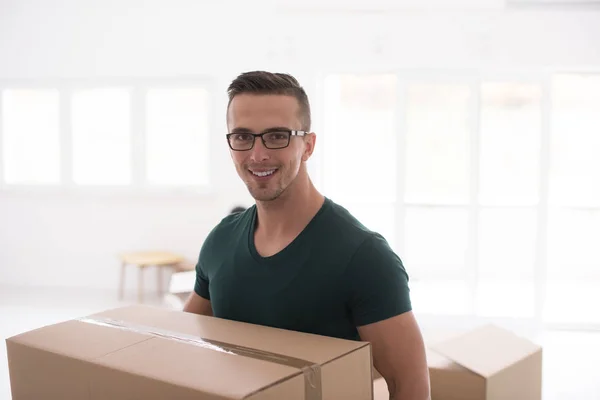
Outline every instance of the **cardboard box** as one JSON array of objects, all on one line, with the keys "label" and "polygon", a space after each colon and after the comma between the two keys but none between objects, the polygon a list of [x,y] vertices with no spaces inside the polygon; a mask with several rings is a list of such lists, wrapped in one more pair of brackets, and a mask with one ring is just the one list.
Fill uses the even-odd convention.
[{"label": "cardboard box", "polygon": [[112,310],[34,330],[6,340],[13,400],[36,399],[52,400],[79,399],[100,400],[145,399],[211,400],[238,399],[267,400],[305,400],[372,399],[373,392],[371,347],[369,343],[343,340],[196,315],[172,310],[142,306],[133,306]]},{"label": "cardboard box", "polygon": [[431,385],[432,400],[542,400],[542,351],[541,347],[502,328],[492,325],[486,325],[440,342],[427,345],[427,354]]},{"label": "cardboard box", "polygon": [[[542,351],[541,347],[508,331],[493,325],[486,325],[450,338],[438,343],[427,343],[427,358],[430,376],[431,400],[541,400],[542,370]],[[374,376],[374,400],[389,400],[389,394],[385,380],[375,371]]]}]

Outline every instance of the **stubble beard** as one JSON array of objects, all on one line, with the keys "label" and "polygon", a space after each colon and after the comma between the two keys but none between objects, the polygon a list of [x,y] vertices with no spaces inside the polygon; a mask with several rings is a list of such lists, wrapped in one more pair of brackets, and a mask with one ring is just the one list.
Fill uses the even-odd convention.
[{"label": "stubble beard", "polygon": [[280,187],[274,189],[255,187],[248,185],[248,189],[250,194],[256,201],[260,201],[264,202],[276,200],[283,193],[284,189]]},{"label": "stubble beard", "polygon": [[[271,201],[275,200],[280,197],[285,190],[285,188],[282,181],[280,180],[274,182],[270,182],[262,183],[252,181],[250,177],[250,179],[246,184],[248,190],[250,194],[256,201],[260,201],[264,202]],[[282,173],[281,168],[277,173]]]}]

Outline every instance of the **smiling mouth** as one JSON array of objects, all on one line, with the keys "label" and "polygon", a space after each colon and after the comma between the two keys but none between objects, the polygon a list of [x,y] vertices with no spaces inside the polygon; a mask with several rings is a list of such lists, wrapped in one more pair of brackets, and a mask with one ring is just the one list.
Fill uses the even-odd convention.
[{"label": "smiling mouth", "polygon": [[278,169],[270,169],[272,170],[258,171],[254,171],[250,170],[250,171],[254,176],[259,177],[267,177],[274,174],[277,170]]}]

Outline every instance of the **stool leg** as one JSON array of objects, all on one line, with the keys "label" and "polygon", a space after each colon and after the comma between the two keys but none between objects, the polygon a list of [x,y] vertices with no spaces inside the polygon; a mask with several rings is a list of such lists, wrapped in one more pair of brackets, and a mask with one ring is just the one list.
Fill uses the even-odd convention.
[{"label": "stool leg", "polygon": [[124,262],[122,262],[120,275],[119,292],[119,300],[123,300],[124,296],[124,292],[126,263]]},{"label": "stool leg", "polygon": [[138,273],[138,301],[139,303],[143,303],[143,276],[144,268],[143,266],[139,266]]},{"label": "stool leg", "polygon": [[162,278],[163,272],[163,267],[161,266],[157,266],[157,292],[160,298],[161,294],[162,296],[163,290],[163,276]]}]

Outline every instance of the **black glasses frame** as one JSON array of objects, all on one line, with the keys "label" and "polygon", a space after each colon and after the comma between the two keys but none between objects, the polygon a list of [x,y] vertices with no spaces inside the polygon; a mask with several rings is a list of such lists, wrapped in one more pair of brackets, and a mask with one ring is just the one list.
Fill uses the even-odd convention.
[{"label": "black glasses frame", "polygon": [[[232,151],[247,151],[251,150],[254,146],[257,137],[261,137],[260,138],[263,144],[267,149],[282,149],[288,147],[292,136],[304,136],[308,134],[308,132],[300,130],[280,129],[271,129],[258,134],[253,133],[249,132],[238,132],[230,133],[226,134],[227,142]],[[285,133],[289,134],[287,143],[285,146],[272,148],[268,146],[264,138],[264,135],[275,133],[278,132]],[[231,136],[238,134],[248,134],[253,136],[253,140],[250,147],[246,149],[236,149],[232,147],[230,140]]]}]

